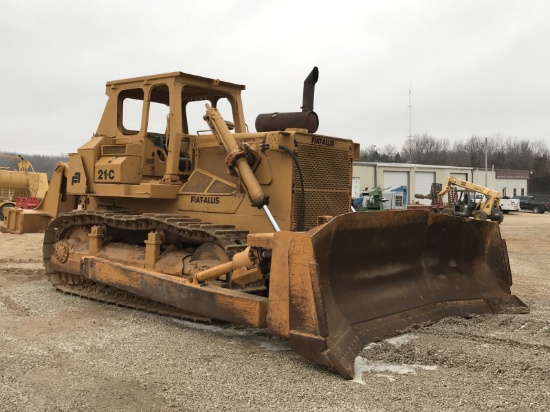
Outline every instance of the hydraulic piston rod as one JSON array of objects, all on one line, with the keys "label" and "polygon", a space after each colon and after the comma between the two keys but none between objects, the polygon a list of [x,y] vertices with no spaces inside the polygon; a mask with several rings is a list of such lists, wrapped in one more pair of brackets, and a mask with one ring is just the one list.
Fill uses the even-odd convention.
[{"label": "hydraulic piston rod", "polygon": [[252,201],[252,205],[258,208],[262,208],[269,204],[269,196],[264,194],[262,189],[248,163],[246,153],[238,144],[229,130],[224,120],[218,110],[206,104],[207,111],[204,118],[213,133],[228,153],[226,160],[228,167],[236,169],[243,182],[246,189]]},{"label": "hydraulic piston rod", "polygon": [[280,228],[275,220],[268,207],[266,206],[268,205],[264,205],[263,208],[264,211],[273,227],[276,232],[280,232]]}]

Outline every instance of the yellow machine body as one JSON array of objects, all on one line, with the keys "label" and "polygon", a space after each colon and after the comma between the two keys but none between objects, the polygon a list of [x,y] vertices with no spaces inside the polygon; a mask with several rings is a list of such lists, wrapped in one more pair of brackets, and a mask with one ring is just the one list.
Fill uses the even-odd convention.
[{"label": "yellow machine body", "polygon": [[[44,206],[53,218],[44,235],[44,262],[52,283],[62,291],[134,307],[156,308],[157,312],[197,319],[216,319],[269,329],[270,333],[288,338],[294,350],[312,361],[328,366],[349,379],[353,374],[353,360],[363,345],[451,315],[496,312],[526,306],[510,293],[511,277],[506,248],[496,224],[417,212],[351,213],[352,162],[359,157],[359,146],[350,140],[316,134],[318,119],[313,110],[313,87],[319,74],[316,67],[305,81],[302,112],[261,114],[256,121],[256,132],[250,132],[245,123],[241,95],[244,86],[178,72],[107,82],[108,100],[96,133],[69,158],[68,166],[59,169],[59,193],[48,192],[45,202],[65,201],[56,211]],[[456,244],[470,245],[467,250],[456,249]],[[468,243],[456,240],[466,235]]]},{"label": "yellow machine body", "polygon": [[14,208],[16,205],[17,198],[33,198],[42,199],[48,188],[48,181],[47,174],[35,172],[31,164],[21,156],[16,156],[0,154],[0,161],[2,165],[0,168],[0,221],[4,221],[4,217],[8,212],[8,210]]}]

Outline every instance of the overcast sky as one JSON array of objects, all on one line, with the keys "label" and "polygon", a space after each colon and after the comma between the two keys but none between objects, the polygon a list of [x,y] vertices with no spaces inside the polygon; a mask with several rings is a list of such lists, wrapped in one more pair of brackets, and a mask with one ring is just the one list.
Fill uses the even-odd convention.
[{"label": "overcast sky", "polygon": [[255,1],[233,0],[79,1],[3,0],[0,18],[0,72],[3,83],[0,102],[0,151],[54,155],[73,152],[94,134],[106,101],[105,81],[168,72],[179,71],[246,85],[243,97],[246,120],[252,131],[258,113],[300,111],[304,79],[315,65],[320,73],[315,96],[315,109],[320,119],[319,134],[353,139],[364,147],[373,144],[380,147],[390,144],[400,149],[409,133],[409,87],[412,87],[412,135],[425,133],[453,141],[476,136],[513,136],[550,142],[550,1],[349,1]]}]

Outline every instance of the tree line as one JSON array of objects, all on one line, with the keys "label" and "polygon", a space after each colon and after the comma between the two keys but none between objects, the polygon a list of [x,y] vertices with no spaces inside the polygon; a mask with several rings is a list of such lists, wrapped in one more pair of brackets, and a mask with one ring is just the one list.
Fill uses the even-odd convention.
[{"label": "tree line", "polygon": [[529,192],[535,194],[550,194],[550,152],[547,146],[542,140],[536,141],[514,137],[506,137],[499,134],[488,138],[476,136],[450,143],[448,139],[435,138],[427,134],[422,134],[408,138],[400,150],[390,144],[380,147],[372,145],[361,150],[360,160],[373,162],[404,163],[469,167],[485,169],[485,155],[487,151],[487,167],[498,169],[528,170],[532,174],[529,183]]},{"label": "tree line", "polygon": [[[48,180],[50,180],[56,165],[59,161],[64,162],[68,162],[68,156],[66,155],[53,156],[39,155],[28,155],[20,153],[6,152],[0,152],[0,154],[6,155],[15,156],[21,155],[24,159],[30,162],[35,172],[44,173],[48,174]],[[18,162],[14,161],[9,163],[9,167],[13,170],[14,166],[15,168],[17,163]],[[0,166],[6,166],[2,164]]]},{"label": "tree line", "polygon": [[[372,162],[397,163],[406,163],[449,166],[485,168],[485,154],[487,150],[487,164],[489,169],[503,169],[526,170],[530,171],[529,192],[535,194],[550,194],[550,152],[547,146],[542,140],[534,141],[499,135],[486,138],[477,136],[473,136],[465,140],[460,140],[450,143],[448,139],[439,139],[424,133],[407,139],[400,151],[394,145],[386,145],[382,147],[371,145],[361,150],[360,160]],[[68,162],[68,155],[49,156],[43,155],[28,155],[10,152],[0,152],[7,155],[21,155],[33,165],[34,171],[46,173],[49,180],[58,161]]]}]

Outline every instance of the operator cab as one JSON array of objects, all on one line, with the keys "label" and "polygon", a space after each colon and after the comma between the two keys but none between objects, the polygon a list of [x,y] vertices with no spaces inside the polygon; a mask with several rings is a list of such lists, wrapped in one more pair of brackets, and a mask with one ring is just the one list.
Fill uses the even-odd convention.
[{"label": "operator cab", "polygon": [[109,99],[95,136],[106,136],[112,138],[112,144],[102,145],[101,157],[110,157],[102,162],[113,164],[113,156],[135,157],[134,161],[127,161],[124,169],[140,177],[130,181],[122,176],[118,177],[116,171],[98,183],[136,183],[161,178],[164,183],[185,181],[192,172],[192,140],[198,136],[211,133],[203,119],[207,104],[218,109],[235,133],[247,132],[245,123],[240,95],[245,86],[178,72],[107,82],[106,93]]},{"label": "operator cab", "polygon": [[470,216],[475,209],[477,202],[476,192],[471,191],[457,190],[457,201],[454,207],[455,211],[466,216]]}]

